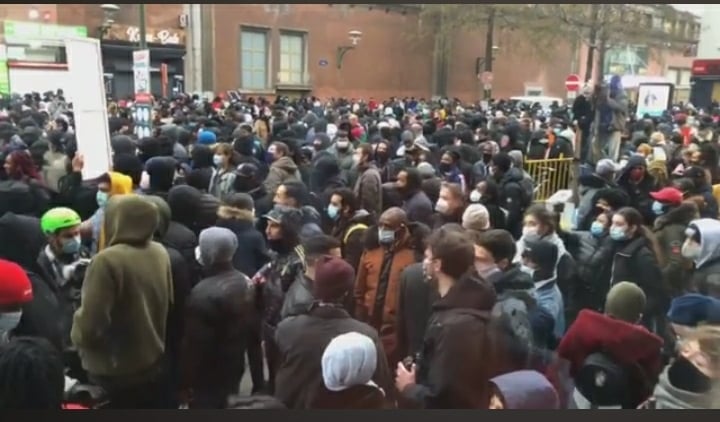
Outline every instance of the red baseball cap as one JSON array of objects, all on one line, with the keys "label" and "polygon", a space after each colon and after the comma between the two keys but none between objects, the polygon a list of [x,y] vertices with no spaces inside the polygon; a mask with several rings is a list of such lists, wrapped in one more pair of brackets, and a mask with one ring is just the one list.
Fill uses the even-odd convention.
[{"label": "red baseball cap", "polygon": [[21,305],[31,301],[33,297],[32,287],[27,273],[20,266],[13,262],[0,259],[0,305]]},{"label": "red baseball cap", "polygon": [[675,188],[669,187],[668,188],[664,188],[659,191],[650,193],[650,196],[654,199],[664,204],[676,205],[680,205],[683,200],[683,193],[679,190]]}]

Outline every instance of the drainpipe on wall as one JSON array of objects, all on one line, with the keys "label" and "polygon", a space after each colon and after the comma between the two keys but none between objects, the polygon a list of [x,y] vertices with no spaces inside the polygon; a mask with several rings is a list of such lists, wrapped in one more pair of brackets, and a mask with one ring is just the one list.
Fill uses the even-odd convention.
[{"label": "drainpipe on wall", "polygon": [[198,48],[202,71],[198,76],[200,83],[198,87],[201,92],[210,92],[214,91],[214,52],[215,42],[214,31],[215,27],[214,22],[214,4],[204,3],[197,5],[199,9],[197,22],[199,22],[196,29],[200,33],[206,35],[201,38],[198,43]]},{"label": "drainpipe on wall", "polygon": [[203,40],[202,33],[201,4],[184,4],[184,11],[188,17],[188,26],[186,44],[185,69],[185,81],[186,85],[185,90],[190,93],[203,91],[203,79],[202,44]]}]

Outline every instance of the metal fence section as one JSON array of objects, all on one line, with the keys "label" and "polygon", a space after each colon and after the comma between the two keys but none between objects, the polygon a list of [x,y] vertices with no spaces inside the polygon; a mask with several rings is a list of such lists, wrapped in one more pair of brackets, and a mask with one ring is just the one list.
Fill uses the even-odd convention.
[{"label": "metal fence section", "polygon": [[573,180],[574,168],[574,158],[560,158],[558,159],[528,160],[524,164],[525,171],[531,176],[535,184],[534,191],[534,202],[544,202],[558,190],[571,189]]}]

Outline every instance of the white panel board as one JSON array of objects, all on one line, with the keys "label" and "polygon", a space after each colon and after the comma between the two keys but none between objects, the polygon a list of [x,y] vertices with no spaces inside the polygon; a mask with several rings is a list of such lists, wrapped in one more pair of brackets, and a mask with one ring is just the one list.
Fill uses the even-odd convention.
[{"label": "white panel board", "polygon": [[22,95],[33,92],[43,93],[49,91],[55,92],[59,89],[63,89],[67,100],[72,102],[72,95],[69,90],[71,76],[69,70],[41,69],[11,68],[9,70],[10,86],[11,92]]},{"label": "white panel board", "polygon": [[83,172],[83,179],[95,178],[109,171],[111,166],[111,151],[106,99],[100,45],[97,39],[85,38],[65,39],[70,76],[69,91],[73,93],[73,104],[78,150],[85,158],[85,166]]}]

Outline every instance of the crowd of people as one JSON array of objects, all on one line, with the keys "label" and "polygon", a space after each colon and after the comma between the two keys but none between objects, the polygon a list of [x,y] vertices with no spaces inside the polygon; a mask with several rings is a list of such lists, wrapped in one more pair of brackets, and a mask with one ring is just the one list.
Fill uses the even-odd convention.
[{"label": "crowd of people", "polygon": [[[101,177],[83,180],[86,157],[77,147],[72,111],[60,92],[4,99],[5,112],[0,117],[0,342],[0,409],[239,409],[593,409],[597,408],[700,409],[719,407],[716,383],[720,378],[720,226],[716,185],[720,183],[717,111],[704,112],[682,104],[657,118],[634,119],[628,96],[617,79],[582,92],[571,107],[523,108],[506,101],[493,101],[484,108],[456,100],[392,99],[385,101],[244,98],[232,101],[185,95],[156,102],[153,137],[134,137],[131,102],[109,104],[112,165]],[[580,161],[573,222],[560,224],[565,204],[543,203],[534,196],[539,183],[523,169],[527,161],[573,157]]]}]

